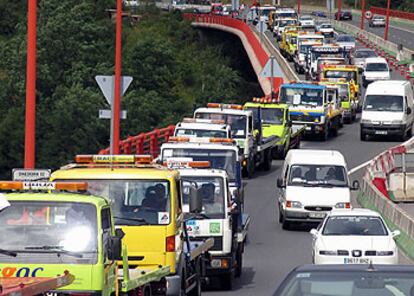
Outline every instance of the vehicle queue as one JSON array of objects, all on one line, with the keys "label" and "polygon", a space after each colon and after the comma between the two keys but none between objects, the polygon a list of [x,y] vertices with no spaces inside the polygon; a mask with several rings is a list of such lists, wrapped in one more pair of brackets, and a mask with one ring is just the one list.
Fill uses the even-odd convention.
[{"label": "vehicle queue", "polygon": [[[379,59],[349,43],[352,38],[339,38],[342,42],[335,42],[336,33],[328,22],[318,23],[310,16],[299,16],[290,8],[260,9],[263,18],[275,34],[283,56],[294,62],[297,73],[305,73],[309,81],[292,81],[281,85],[278,98],[256,98],[244,105],[212,103],[195,111],[193,116],[177,124],[174,136],[164,143],[155,159],[146,155],[77,155],[74,161],[40,180],[0,181],[1,199],[9,201],[0,214],[0,232],[2,237],[13,237],[13,241],[0,242],[0,269],[11,268],[18,272],[9,277],[41,276],[50,278],[62,270],[69,270],[76,279],[73,283],[52,292],[58,295],[189,295],[200,295],[213,279],[218,279],[223,290],[232,290],[234,278],[242,276],[243,257],[251,217],[244,211],[244,178],[251,178],[258,169],[269,171],[275,158],[283,160],[281,177],[274,181],[280,189],[276,205],[282,229],[289,230],[294,223],[309,223],[320,226],[312,230],[312,259],[315,264],[335,264],[354,265],[343,280],[326,277],[332,270],[342,269],[337,265],[329,267],[306,266],[293,270],[274,295],[312,295],[332,289],[334,280],[345,290],[382,290],[390,286],[401,291],[414,279],[404,271],[376,265],[398,263],[398,250],[394,241],[400,232],[390,230],[380,215],[370,210],[352,208],[351,191],[360,189],[358,181],[350,182],[346,160],[337,150],[299,150],[303,137],[325,141],[331,136],[336,136],[344,123],[352,123],[362,108],[361,141],[370,136],[400,135],[404,138],[411,135],[413,99],[412,87],[405,82],[386,81],[390,76],[373,75],[373,71],[390,71]],[[389,124],[376,130],[376,121],[388,120],[390,111],[395,113]],[[366,113],[381,112],[378,118],[372,120]],[[366,270],[374,270],[370,281],[366,279]],[[336,294],[331,291],[324,295],[361,295],[352,293]],[[48,233],[47,239],[38,240],[40,233]],[[363,99],[362,85],[368,89]]]}]

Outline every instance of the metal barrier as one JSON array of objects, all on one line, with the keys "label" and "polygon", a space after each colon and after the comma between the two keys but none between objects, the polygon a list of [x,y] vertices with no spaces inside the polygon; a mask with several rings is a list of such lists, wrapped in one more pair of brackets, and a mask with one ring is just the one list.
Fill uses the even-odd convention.
[{"label": "metal barrier", "polygon": [[[393,17],[402,18],[400,19],[414,20],[414,13],[407,12],[403,11],[395,10],[390,10],[390,16]],[[370,11],[374,14],[386,15],[387,13],[387,9],[379,7],[371,6],[370,9]]]}]

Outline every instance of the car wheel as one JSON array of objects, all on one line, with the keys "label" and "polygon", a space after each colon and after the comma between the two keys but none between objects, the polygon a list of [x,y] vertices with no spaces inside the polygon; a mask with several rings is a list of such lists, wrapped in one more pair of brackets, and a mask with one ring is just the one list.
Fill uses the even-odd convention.
[{"label": "car wheel", "polygon": [[283,216],[282,225],[282,229],[287,230],[289,230],[291,226],[290,222],[288,220],[287,222],[285,216]]}]

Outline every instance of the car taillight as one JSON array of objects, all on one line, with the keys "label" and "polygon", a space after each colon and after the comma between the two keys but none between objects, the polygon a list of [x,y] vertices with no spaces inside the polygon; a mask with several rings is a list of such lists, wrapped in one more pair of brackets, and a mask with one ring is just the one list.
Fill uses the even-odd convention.
[{"label": "car taillight", "polygon": [[175,252],[175,236],[168,236],[166,239],[166,252]]}]

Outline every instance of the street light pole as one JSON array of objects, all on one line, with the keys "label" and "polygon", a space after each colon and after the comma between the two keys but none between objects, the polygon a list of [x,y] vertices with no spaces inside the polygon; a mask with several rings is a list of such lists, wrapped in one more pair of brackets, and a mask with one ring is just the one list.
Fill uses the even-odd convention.
[{"label": "street light pole", "polygon": [[27,169],[33,169],[35,166],[35,136],[36,114],[36,28],[37,6],[37,0],[28,0],[28,19],[27,42],[27,54],[26,77],[26,105],[25,128],[25,140],[24,163],[24,167]]},{"label": "street light pole", "polygon": [[341,15],[340,17],[341,13],[342,0],[338,0],[338,6],[337,17],[337,21],[340,21]]},{"label": "street light pole", "polygon": [[122,39],[122,0],[117,0],[116,32],[115,72],[114,95],[114,101],[111,106],[112,110],[112,118],[113,118],[111,130],[112,134],[112,140],[110,148],[112,154],[119,154],[120,123],[120,108],[121,86],[121,61]]},{"label": "street light pole", "polygon": [[302,14],[301,13],[301,0],[298,0],[298,7],[297,12],[298,10],[298,15]]},{"label": "street light pole", "polygon": [[364,26],[365,10],[365,0],[362,0],[361,7],[361,13],[360,28],[362,30],[364,30]]},{"label": "street light pole", "polygon": [[384,32],[384,40],[388,40],[388,35],[389,23],[390,7],[390,0],[388,0],[387,4],[386,19],[386,24]]}]

